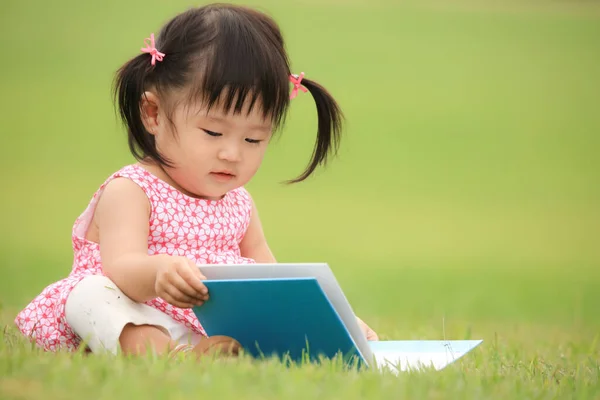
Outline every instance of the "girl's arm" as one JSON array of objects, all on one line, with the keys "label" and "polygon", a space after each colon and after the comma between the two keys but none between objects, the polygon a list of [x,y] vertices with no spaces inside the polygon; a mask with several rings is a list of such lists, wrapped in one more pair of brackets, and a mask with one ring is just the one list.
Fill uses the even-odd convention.
[{"label": "girl's arm", "polygon": [[276,263],[276,260],[269,247],[266,240],[256,206],[253,202],[251,219],[249,226],[241,243],[240,244],[241,255],[244,257],[250,258],[254,260],[258,263]]},{"label": "girl's arm", "polygon": [[165,255],[148,256],[148,242],[150,207],[149,201],[141,188],[129,179],[118,178],[108,183],[100,197],[95,211],[94,220],[99,232],[100,250],[104,273],[131,299],[138,302],[144,302],[156,297],[155,285],[158,268],[160,264],[165,262]]}]

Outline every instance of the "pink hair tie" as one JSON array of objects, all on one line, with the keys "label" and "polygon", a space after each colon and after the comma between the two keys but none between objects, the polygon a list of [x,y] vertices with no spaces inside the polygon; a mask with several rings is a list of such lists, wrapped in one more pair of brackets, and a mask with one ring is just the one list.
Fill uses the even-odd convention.
[{"label": "pink hair tie", "polygon": [[290,75],[290,80],[294,86],[294,87],[290,96],[290,100],[296,97],[298,93],[298,90],[301,90],[306,93],[307,89],[303,86],[302,87],[301,82],[304,76],[304,72],[300,72],[302,73],[300,75],[296,75],[294,74]]},{"label": "pink hair tie", "polygon": [[152,55],[151,64],[155,65],[156,60],[161,61],[162,61],[165,54],[158,51],[155,46],[155,40],[153,32],[150,36],[150,38],[146,38],[143,43],[147,44],[145,48],[141,48],[142,53],[148,53]]}]

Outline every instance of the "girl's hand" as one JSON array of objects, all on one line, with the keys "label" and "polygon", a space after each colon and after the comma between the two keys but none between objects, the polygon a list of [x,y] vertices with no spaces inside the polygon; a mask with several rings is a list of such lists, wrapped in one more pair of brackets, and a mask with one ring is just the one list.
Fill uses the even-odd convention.
[{"label": "girl's hand", "polygon": [[156,294],[172,305],[182,308],[189,308],[202,305],[208,298],[208,288],[201,282],[207,278],[200,271],[196,264],[186,257],[180,256],[167,256],[164,263],[159,266],[156,274],[155,287]]},{"label": "girl's hand", "polygon": [[379,340],[378,336],[375,331],[374,331],[363,321],[360,318],[356,317],[360,327],[368,341],[377,341]]}]

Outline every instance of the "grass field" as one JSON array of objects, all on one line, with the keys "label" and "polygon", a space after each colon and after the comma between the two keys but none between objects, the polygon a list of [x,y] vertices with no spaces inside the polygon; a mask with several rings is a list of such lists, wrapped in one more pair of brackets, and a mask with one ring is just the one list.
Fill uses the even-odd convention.
[{"label": "grass field", "polygon": [[288,123],[270,149],[262,169],[249,187],[259,207],[269,242],[279,261],[328,261],[354,308],[385,339],[484,339],[483,345],[444,371],[396,376],[343,371],[335,366],[285,368],[275,362],[176,364],[150,359],[129,360],[42,353],[27,346],[12,325],[13,316],[45,286],[69,273],[72,258],[69,229],[100,183],[113,171],[132,161],[111,103],[110,86],[114,70],[143,45],[143,40],[173,14],[195,3],[184,1],[31,2],[7,0],[0,6],[0,131],[3,137],[0,258],[0,337],[0,399],[142,398],[330,398],[598,398],[600,394],[600,251],[597,243],[600,236],[600,5],[594,2],[493,1],[413,2],[348,0],[248,1],[270,13],[281,23],[294,69],[325,84],[340,101],[347,119],[347,130],[338,159],[308,182],[289,187],[279,183],[300,173],[310,154],[316,122],[310,96],[294,99]]}]

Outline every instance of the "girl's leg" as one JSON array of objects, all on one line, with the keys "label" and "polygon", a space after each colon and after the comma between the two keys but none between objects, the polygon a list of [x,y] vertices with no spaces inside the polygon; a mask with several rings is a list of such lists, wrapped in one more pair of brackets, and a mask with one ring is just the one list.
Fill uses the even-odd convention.
[{"label": "girl's leg", "polygon": [[117,354],[119,347],[124,354],[141,355],[151,351],[159,354],[184,351],[192,353],[197,356],[213,353],[219,353],[225,355],[237,354],[242,347],[234,339],[224,336],[214,336],[206,339],[198,335],[190,335],[185,327],[177,323],[165,314],[150,306],[135,302],[129,298],[106,276],[93,275],[85,278],[74,287],[67,300],[65,310],[67,323],[79,337],[83,339],[93,353],[106,352]]},{"label": "girl's leg", "polygon": [[149,350],[161,354],[168,352],[177,347],[178,344],[174,341],[164,331],[158,327],[153,325],[139,325],[127,324],[122,331],[119,340],[121,350],[124,354],[141,355],[146,354]]},{"label": "girl's leg", "polygon": [[108,278],[104,276],[93,275],[85,278],[74,287],[67,300],[65,310],[67,323],[80,338],[87,344],[91,351],[95,353],[106,352],[117,354],[119,347],[124,354],[142,354],[150,350],[160,354],[173,348],[178,344],[170,338],[169,329],[174,323],[168,316],[150,306],[132,301]]}]

